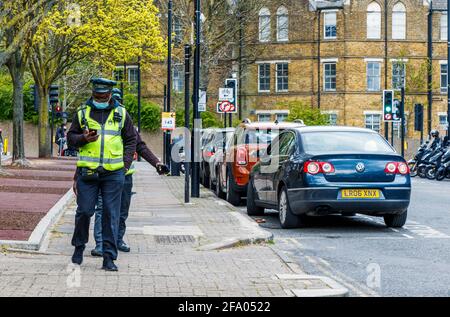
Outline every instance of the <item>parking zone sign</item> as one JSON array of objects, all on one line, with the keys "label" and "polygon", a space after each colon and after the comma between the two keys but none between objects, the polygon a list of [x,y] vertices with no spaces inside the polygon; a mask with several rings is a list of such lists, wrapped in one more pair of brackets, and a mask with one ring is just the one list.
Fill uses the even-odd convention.
[{"label": "parking zone sign", "polygon": [[163,112],[162,115],[162,125],[161,123],[162,130],[168,131],[175,130],[176,126],[176,113],[174,112]]}]

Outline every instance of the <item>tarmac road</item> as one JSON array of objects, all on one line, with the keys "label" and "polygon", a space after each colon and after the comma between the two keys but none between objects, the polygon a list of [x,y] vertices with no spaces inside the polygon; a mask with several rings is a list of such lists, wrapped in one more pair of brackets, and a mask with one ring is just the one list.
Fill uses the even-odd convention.
[{"label": "tarmac road", "polygon": [[[450,296],[450,180],[441,182],[418,179],[414,179],[412,198],[407,225],[401,230],[387,228],[384,224],[383,219],[359,215],[352,217],[335,216],[311,218],[305,228],[286,230],[280,228],[277,212],[270,211],[263,217],[266,222],[260,225],[271,231],[275,237],[274,249],[299,264],[306,273],[329,276],[348,288],[351,296]],[[245,212],[245,206],[240,209]]]}]

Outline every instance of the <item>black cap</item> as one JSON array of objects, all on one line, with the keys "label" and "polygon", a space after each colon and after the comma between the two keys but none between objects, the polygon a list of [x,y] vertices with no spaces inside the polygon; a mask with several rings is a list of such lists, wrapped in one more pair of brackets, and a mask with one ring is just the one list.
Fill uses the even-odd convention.
[{"label": "black cap", "polygon": [[108,80],[110,79],[100,78],[94,78],[90,80],[93,85],[93,92],[98,93],[111,93],[113,88],[117,83],[116,81]]}]

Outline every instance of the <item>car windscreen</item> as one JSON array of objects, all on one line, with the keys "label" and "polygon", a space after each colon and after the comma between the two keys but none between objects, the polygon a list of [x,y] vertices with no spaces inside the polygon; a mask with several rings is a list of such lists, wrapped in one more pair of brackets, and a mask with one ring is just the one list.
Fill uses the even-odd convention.
[{"label": "car windscreen", "polygon": [[395,152],[379,134],[366,132],[347,132],[329,131],[323,132],[311,132],[301,133],[301,137],[303,145],[304,151],[306,153],[314,155],[334,153],[387,153],[391,154]]}]

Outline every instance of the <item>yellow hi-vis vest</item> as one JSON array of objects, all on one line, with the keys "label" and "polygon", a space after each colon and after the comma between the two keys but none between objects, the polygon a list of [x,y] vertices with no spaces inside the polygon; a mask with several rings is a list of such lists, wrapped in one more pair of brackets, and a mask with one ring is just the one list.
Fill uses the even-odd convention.
[{"label": "yellow hi-vis vest", "polygon": [[102,167],[108,171],[115,171],[124,168],[124,163],[123,159],[124,153],[124,148],[121,134],[126,118],[126,112],[124,108],[119,106],[111,111],[107,119],[103,125],[100,124],[90,116],[91,110],[91,106],[85,105],[78,110],[78,118],[82,129],[89,129],[96,130],[99,137],[97,141],[89,143],[80,148],[77,166],[83,168],[95,169]]}]

